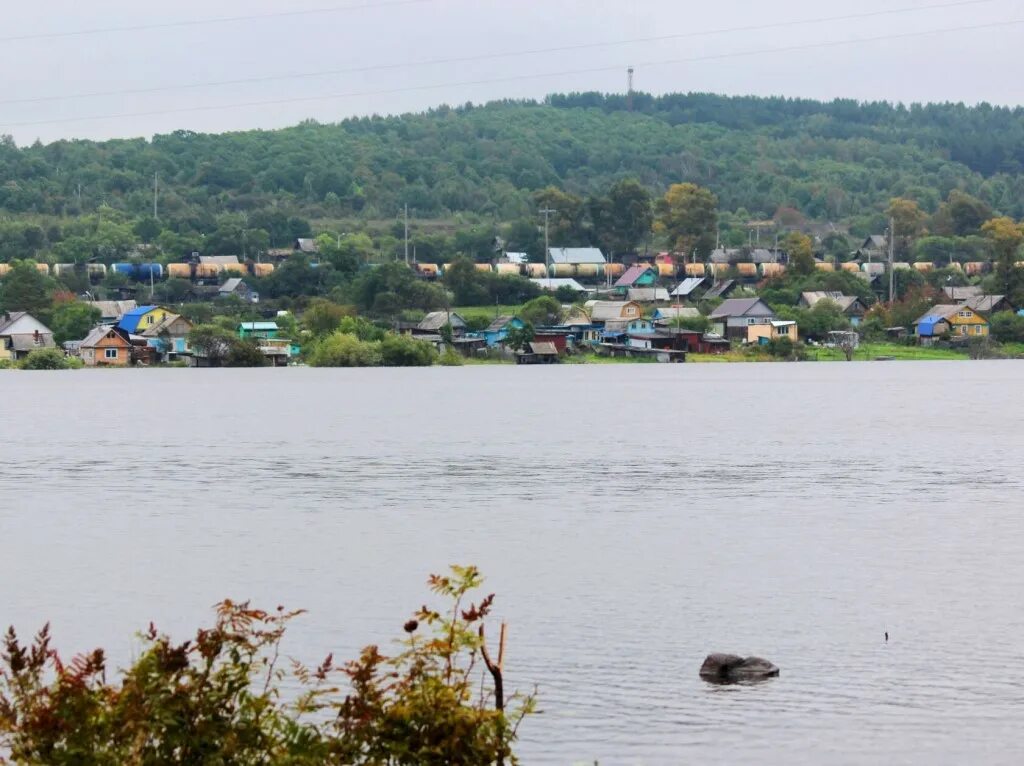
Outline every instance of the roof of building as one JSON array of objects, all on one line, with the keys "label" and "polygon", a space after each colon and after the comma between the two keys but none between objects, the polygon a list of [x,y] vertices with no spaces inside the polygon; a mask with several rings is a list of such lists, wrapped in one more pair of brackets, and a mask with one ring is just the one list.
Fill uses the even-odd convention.
[{"label": "roof of building", "polygon": [[1007,298],[1003,295],[979,295],[967,299],[962,304],[977,312],[984,313],[990,313],[1001,303]]},{"label": "roof of building", "polygon": [[92,329],[85,339],[81,341],[80,348],[94,348],[100,340],[106,338],[108,334],[112,333],[127,344],[129,342],[119,334],[115,332],[111,326],[97,326]]},{"label": "roof of building", "polygon": [[30,351],[36,348],[49,347],[55,346],[52,334],[48,334],[40,333],[38,336],[34,334],[13,334],[8,336],[11,349],[18,351]]},{"label": "roof of building", "polygon": [[622,313],[625,307],[634,302],[628,301],[590,301],[588,304],[590,311],[591,320],[596,321],[619,320],[623,319]]},{"label": "roof of building", "polygon": [[716,298],[723,297],[737,287],[736,281],[729,279],[716,284],[705,293],[704,298]]},{"label": "roof of building", "polygon": [[879,250],[887,249],[888,243],[886,235],[876,235],[878,234],[868,236],[861,247]]},{"label": "roof of building", "polygon": [[7,328],[11,326],[22,317],[27,316],[27,312],[12,312],[0,313],[0,334]]},{"label": "roof of building", "polygon": [[258,322],[241,322],[238,329],[252,331],[265,331],[278,330],[280,326],[275,322],[262,321]]},{"label": "roof of building", "polygon": [[957,301],[965,301],[970,298],[977,297],[983,295],[983,289],[979,286],[970,285],[972,286],[945,286],[943,290],[946,296],[952,300]]},{"label": "roof of building", "polygon": [[223,293],[232,293],[236,291],[240,285],[244,285],[243,279],[239,277],[228,278],[224,283],[220,285],[218,292]]},{"label": "roof of building", "polygon": [[649,264],[638,263],[630,266],[614,284],[615,287],[631,287],[645,274],[654,270]]},{"label": "roof of building", "polygon": [[200,256],[199,260],[200,264],[209,265],[221,265],[225,266],[230,265],[241,265],[237,255],[210,255],[208,256]]},{"label": "roof of building", "polygon": [[684,279],[671,293],[672,296],[679,297],[687,297],[705,282],[705,278],[701,277],[690,277]]},{"label": "roof of building", "polygon": [[660,308],[655,311],[655,321],[668,321],[677,318],[697,318],[701,316],[700,311],[693,307],[670,307],[666,308]]},{"label": "roof of building", "polygon": [[90,301],[86,304],[98,309],[101,313],[101,318],[108,319],[119,319],[127,312],[137,308],[137,302],[132,299],[127,301]]},{"label": "roof of building", "polygon": [[529,257],[527,253],[517,252],[506,252],[504,255],[506,262],[519,265],[526,265],[529,261]]},{"label": "roof of building", "polygon": [[500,332],[510,325],[517,318],[512,315],[502,315],[494,319],[485,330],[485,332],[492,333]]},{"label": "roof of building", "polygon": [[531,353],[541,355],[557,355],[558,353],[557,347],[554,342],[544,341],[531,341],[528,345],[530,349]]},{"label": "roof of building", "polygon": [[141,320],[145,315],[155,310],[160,307],[153,305],[140,306],[124,313],[116,325],[127,332],[132,333],[136,331]]},{"label": "roof of building", "polygon": [[719,319],[746,315],[760,304],[771,311],[769,307],[759,297],[750,297],[748,298],[735,298],[726,300],[710,314],[710,319]]},{"label": "roof of building", "polygon": [[427,331],[434,331],[439,330],[446,325],[450,323],[453,327],[466,327],[466,322],[457,312],[439,311],[435,311],[427,314],[417,326],[417,329]]},{"label": "roof of building", "polygon": [[295,243],[295,249],[305,253],[314,253],[318,252],[318,247],[316,241],[310,238],[298,238]]},{"label": "roof of building", "polygon": [[570,278],[535,278],[530,280],[542,289],[554,291],[562,287],[568,287],[578,292],[587,292],[587,288],[574,279]]},{"label": "roof of building", "polygon": [[751,251],[750,257],[750,261],[756,264],[775,263],[780,262],[780,257],[779,253],[773,251],[765,248],[756,248]]},{"label": "roof of building", "polygon": [[555,264],[606,264],[606,260],[599,248],[585,247],[587,248],[549,248],[550,261]]},{"label": "roof of building", "polygon": [[179,320],[183,322],[191,329],[193,323],[177,314],[167,314],[165,318],[160,322],[145,329],[141,334],[145,337],[156,337],[169,330]]},{"label": "roof of building", "polygon": [[666,288],[659,288],[652,287],[648,288],[629,288],[627,291],[627,300],[641,302],[650,302],[669,301],[670,297]]},{"label": "roof of building", "polygon": [[798,323],[793,320],[771,320],[770,325],[774,328],[778,328],[785,327],[794,326]]},{"label": "roof of building", "polygon": [[915,324],[919,324],[934,319],[938,321],[947,320],[966,308],[961,304],[941,304],[933,307],[920,317]]},{"label": "roof of building", "polygon": [[738,248],[724,248],[718,247],[709,255],[709,262],[716,264],[728,264],[734,259],[739,257],[740,252]]},{"label": "roof of building", "polygon": [[842,311],[846,312],[860,300],[857,296],[848,296],[836,291],[805,291],[800,294],[806,304],[812,308],[822,300],[830,300],[839,306]]}]

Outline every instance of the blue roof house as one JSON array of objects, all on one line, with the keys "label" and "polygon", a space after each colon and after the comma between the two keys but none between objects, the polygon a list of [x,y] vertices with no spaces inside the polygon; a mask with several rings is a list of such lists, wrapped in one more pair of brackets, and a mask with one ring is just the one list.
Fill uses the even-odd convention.
[{"label": "blue roof house", "polygon": [[500,344],[507,338],[509,331],[514,328],[519,329],[523,328],[526,324],[520,318],[512,316],[499,316],[491,324],[480,333],[480,337],[483,337],[488,347],[492,347]]}]

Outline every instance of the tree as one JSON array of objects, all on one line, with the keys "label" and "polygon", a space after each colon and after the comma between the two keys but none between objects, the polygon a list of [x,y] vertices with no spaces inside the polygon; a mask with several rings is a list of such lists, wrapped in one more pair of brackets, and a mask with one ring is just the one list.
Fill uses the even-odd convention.
[{"label": "tree", "polygon": [[894,250],[901,259],[906,259],[909,255],[913,242],[923,232],[926,215],[920,208],[915,200],[899,197],[890,200],[886,215],[893,221],[895,228]]},{"label": "tree", "polygon": [[598,241],[608,254],[635,252],[640,244],[649,237],[653,223],[653,208],[651,194],[637,180],[627,179],[615,183],[605,196],[591,198],[588,202],[588,210]]},{"label": "tree", "polygon": [[514,351],[520,351],[524,349],[528,343],[532,342],[535,336],[535,330],[533,325],[529,322],[524,321],[523,326],[519,327],[514,326],[510,327],[506,335],[505,344]]},{"label": "tree", "polygon": [[437,352],[433,345],[405,335],[388,334],[380,343],[381,365],[388,367],[402,367],[429,366],[433,365],[437,358]]},{"label": "tree", "polygon": [[267,357],[262,353],[258,341],[251,339],[244,339],[232,338],[228,343],[228,349],[223,359],[223,366],[228,367],[263,367],[269,364]]},{"label": "tree", "polygon": [[10,272],[0,280],[0,311],[25,311],[37,316],[43,314],[49,309],[51,301],[50,292],[52,284],[51,280],[39,272],[34,261],[14,261]]},{"label": "tree", "polygon": [[188,334],[188,344],[194,351],[207,358],[211,366],[220,366],[231,351],[232,344],[237,338],[232,332],[213,324],[201,324],[193,327]]},{"label": "tree", "polygon": [[100,310],[88,304],[75,301],[60,304],[53,310],[50,322],[50,326],[54,334],[54,340],[59,344],[72,340],[80,340],[86,337],[94,326],[101,320]]},{"label": "tree", "polygon": [[302,316],[303,323],[310,332],[317,336],[332,334],[339,329],[344,318],[352,313],[350,309],[334,303],[325,299],[316,298],[311,300]]},{"label": "tree", "polygon": [[549,239],[551,247],[579,246],[590,244],[590,238],[585,223],[586,206],[582,198],[552,186],[550,186],[534,194],[534,198],[538,211],[546,209],[555,211],[549,217]]},{"label": "tree", "polygon": [[311,347],[307,355],[307,362],[314,367],[370,367],[379,366],[382,360],[379,341],[361,341],[356,335],[338,332],[318,339]]},{"label": "tree", "polygon": [[547,326],[556,324],[560,321],[562,310],[561,304],[554,298],[550,296],[540,296],[526,303],[522,308],[519,313],[521,319],[534,325]]},{"label": "tree", "polygon": [[69,363],[67,358],[63,352],[55,348],[42,348],[31,351],[19,364],[20,368],[24,370],[61,370],[69,368]]},{"label": "tree", "polygon": [[1014,302],[1018,301],[1023,288],[1021,270],[1016,266],[1017,254],[1024,239],[1024,226],[1007,217],[990,219],[982,226],[982,230],[992,243],[996,256],[995,272],[1006,295]]},{"label": "tree", "polygon": [[714,244],[718,217],[718,198],[708,190],[691,183],[673,184],[657,205],[658,218],[657,223],[658,230],[667,236],[671,249],[687,255],[696,249],[699,256],[706,256],[711,250]]},{"label": "tree", "polygon": [[451,291],[455,305],[463,306],[484,305],[489,304],[489,296],[485,286],[482,272],[478,271],[473,261],[463,256],[455,259],[446,265],[444,273],[444,285]]},{"label": "tree", "polygon": [[953,189],[949,194],[945,203],[941,206],[934,219],[933,224],[937,232],[959,236],[964,236],[977,233],[985,222],[992,217],[992,209],[988,204],[979,199],[957,189]]},{"label": "tree", "polygon": [[788,254],[789,262],[789,269],[796,275],[810,275],[816,270],[813,252],[813,241],[806,235],[799,232],[791,232],[782,240],[782,246]]}]

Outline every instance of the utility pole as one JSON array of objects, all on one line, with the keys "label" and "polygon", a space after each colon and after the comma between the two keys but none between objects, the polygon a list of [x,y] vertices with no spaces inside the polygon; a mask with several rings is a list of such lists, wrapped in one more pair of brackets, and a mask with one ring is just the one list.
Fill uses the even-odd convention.
[{"label": "utility pole", "polygon": [[404,236],[405,261],[408,266],[409,260],[409,232],[408,209],[408,204],[406,203],[404,207]]},{"label": "utility pole", "polygon": [[153,218],[158,221],[158,194],[159,188],[158,171],[154,175],[153,210]]},{"label": "utility pole", "polygon": [[632,112],[634,108],[634,94],[633,89],[634,73],[634,69],[631,65],[627,70],[628,76],[627,101],[627,107],[628,111]]},{"label": "utility pole", "polygon": [[889,256],[888,260],[889,276],[889,304],[891,309],[894,302],[894,255],[895,233],[895,220],[891,217],[889,231]]},{"label": "utility pole", "polygon": [[549,219],[550,215],[556,213],[557,211],[549,208],[545,208],[538,211],[544,215],[545,222],[544,226],[545,238],[545,263],[547,276],[550,280],[550,257],[549,234]]}]

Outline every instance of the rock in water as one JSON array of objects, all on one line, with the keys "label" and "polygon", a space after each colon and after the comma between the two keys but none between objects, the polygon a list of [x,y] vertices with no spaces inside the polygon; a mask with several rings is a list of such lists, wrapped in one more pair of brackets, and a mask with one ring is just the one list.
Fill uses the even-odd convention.
[{"label": "rock in water", "polygon": [[751,683],[778,676],[780,672],[778,667],[766,660],[756,657],[750,657],[744,658],[737,655],[716,653],[708,655],[700,669],[700,677],[707,682],[720,684]]}]

